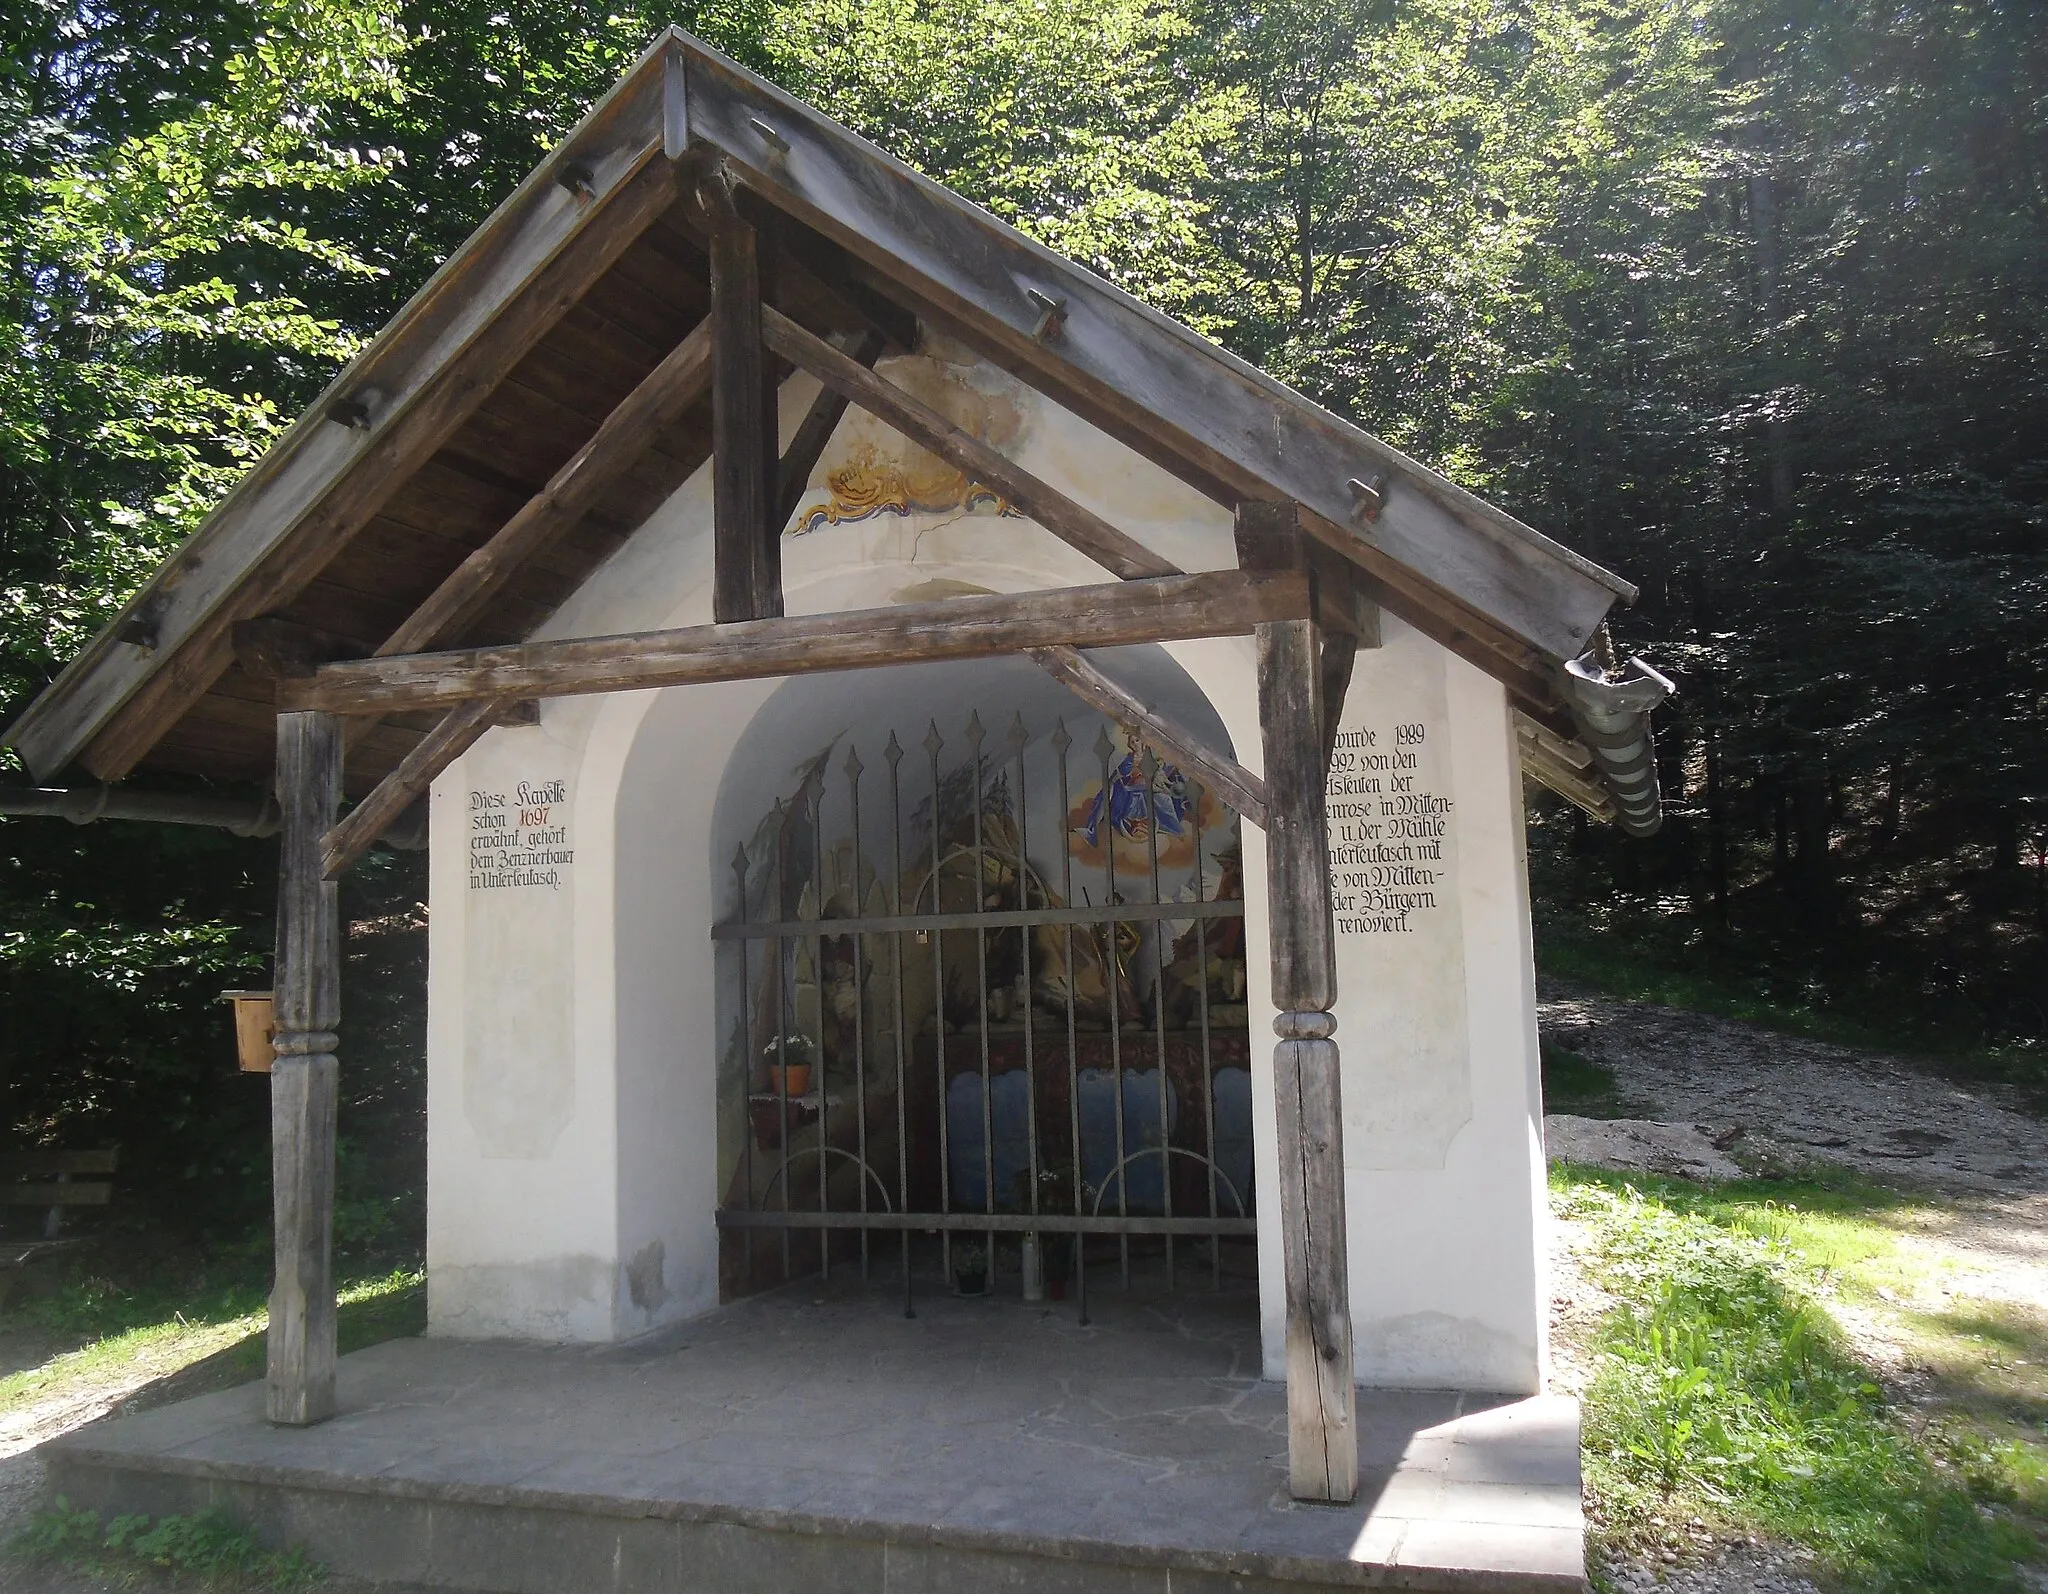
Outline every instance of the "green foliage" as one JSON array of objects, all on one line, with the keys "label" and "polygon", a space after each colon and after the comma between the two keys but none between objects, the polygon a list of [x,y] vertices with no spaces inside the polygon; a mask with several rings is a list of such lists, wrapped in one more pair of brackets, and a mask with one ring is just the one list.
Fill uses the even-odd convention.
[{"label": "green foliage", "polygon": [[881,0],[825,0],[768,9],[748,52],[775,79],[1020,229],[1166,309],[1200,320],[1205,244],[1194,190],[1214,146],[1233,130],[1234,104],[1177,69],[1192,26],[1175,8],[1133,0]]},{"label": "green foliage", "polygon": [[[11,554],[0,587],[0,704],[13,699],[81,646],[278,432],[280,404],[304,393],[356,346],[356,335],[307,307],[323,278],[371,270],[348,247],[309,232],[294,214],[306,193],[358,185],[381,174],[376,152],[334,146],[323,134],[331,105],[395,97],[402,37],[389,17],[359,0],[259,0],[188,19],[142,7],[138,31],[170,59],[138,52],[122,7],[76,12],[44,0],[0,81],[0,452],[0,542]],[[154,99],[154,119],[134,114]]]},{"label": "green foliage", "polygon": [[[54,1349],[38,1364],[0,1377],[0,1415],[119,1398],[125,1409],[139,1409],[245,1383],[263,1375],[267,1279],[253,1249],[214,1267],[185,1258],[184,1277],[174,1276],[171,1268],[139,1266],[118,1282],[99,1270],[64,1281],[54,1292],[0,1315],[9,1330]],[[340,1281],[336,1339],[343,1355],[395,1338],[420,1335],[426,1328],[424,1272],[416,1267]]]},{"label": "green foliage", "polygon": [[17,1554],[94,1571],[116,1571],[150,1568],[203,1580],[210,1586],[288,1590],[310,1587],[320,1578],[320,1568],[297,1547],[283,1553],[266,1551],[251,1534],[227,1514],[210,1510],[191,1516],[118,1516],[104,1524],[96,1511],[72,1509],[61,1496],[52,1508],[34,1517],[18,1536],[13,1547]]},{"label": "green foliage", "polygon": [[[2014,1566],[2043,1548],[2024,1523],[1991,1507],[2012,1501],[2013,1487],[1992,1456],[1968,1472],[1916,1437],[1847,1348],[1816,1297],[1823,1281],[1774,1208],[1733,1189],[1726,1196],[1660,1199],[1621,1181],[1566,1172],[1554,1177],[1555,1208],[1591,1231],[1595,1277],[1621,1301],[1596,1342],[1600,1365],[1585,1401],[1587,1483],[1606,1533],[1619,1544],[1680,1543],[1675,1530],[1696,1523],[1808,1545],[1849,1585],[1874,1591],[2019,1588]],[[1871,1197],[1853,1188],[1832,1194],[1833,1204],[1855,1206]]]}]

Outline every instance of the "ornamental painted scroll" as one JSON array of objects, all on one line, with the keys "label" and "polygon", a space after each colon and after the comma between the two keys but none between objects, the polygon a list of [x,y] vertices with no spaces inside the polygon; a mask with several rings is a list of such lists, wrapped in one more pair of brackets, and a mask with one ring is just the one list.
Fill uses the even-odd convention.
[{"label": "ornamental painted scroll", "polygon": [[[1018,514],[999,494],[906,438],[864,410],[850,408],[814,471],[788,534],[799,536],[884,515]],[[1012,394],[979,384],[975,372],[937,356],[920,354],[887,361],[878,368],[888,379],[928,404],[975,438],[1006,453],[1013,453],[1024,426],[1023,411]]]}]

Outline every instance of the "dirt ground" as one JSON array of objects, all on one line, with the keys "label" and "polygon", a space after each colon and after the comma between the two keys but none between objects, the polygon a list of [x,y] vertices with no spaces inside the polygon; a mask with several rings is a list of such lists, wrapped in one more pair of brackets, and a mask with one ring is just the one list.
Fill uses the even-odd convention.
[{"label": "dirt ground", "polygon": [[[1936,1309],[1996,1303],[2048,1315],[2048,1123],[1995,1087],[1958,1084],[1905,1060],[1787,1036],[1732,1021],[1634,1003],[1609,1002],[1546,985],[1539,1013],[1543,1035],[1614,1073],[1620,1111],[1633,1118],[1696,1124],[1708,1142],[1757,1172],[1793,1171],[1815,1161],[1850,1168],[1881,1184],[1930,1197],[1896,1215],[1900,1250],[1938,1298],[1897,1304]],[[1747,1594],[1751,1589],[1818,1594],[1794,1550],[1732,1544],[1695,1566],[1630,1561],[1606,1569],[1618,1588],[1687,1594]],[[1555,1382],[1562,1390],[1582,1391],[1590,1370],[1575,1350],[1612,1302],[1577,1262],[1583,1237],[1568,1219],[1553,1227],[1552,1326]],[[1836,1302],[1833,1313],[1897,1399],[1930,1405],[1942,1395],[1945,1380],[1895,1310],[1874,1311]]]},{"label": "dirt ground", "polygon": [[1545,985],[1539,1011],[1543,1035],[1614,1071],[1627,1117],[1698,1121],[1717,1142],[1792,1159],[1812,1158],[1855,1169],[1880,1182],[2003,1201],[2021,1198],[2016,1214],[2043,1210],[2023,1198],[2048,1196],[2048,1121],[2025,1112],[2014,1096],[1991,1086],[1957,1084],[1900,1059],[1770,1032],[1747,1024],[1642,1004],[1602,1001]]}]

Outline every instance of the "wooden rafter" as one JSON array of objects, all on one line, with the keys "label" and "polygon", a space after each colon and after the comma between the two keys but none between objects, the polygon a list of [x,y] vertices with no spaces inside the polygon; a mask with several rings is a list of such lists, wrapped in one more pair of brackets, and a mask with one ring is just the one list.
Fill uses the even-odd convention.
[{"label": "wooden rafter", "polygon": [[710,377],[711,333],[708,321],[698,325],[606,417],[594,435],[515,515],[450,573],[377,650],[378,656],[420,652],[454,636],[477,618],[523,563],[574,523],[597,501],[614,473],[629,464],[704,395]]},{"label": "wooden rafter", "polygon": [[965,597],[816,616],[779,618],[607,637],[541,642],[322,665],[311,677],[279,683],[279,706],[359,714],[448,707],[482,697],[536,698],[990,656],[1055,646],[1113,646],[1248,633],[1262,620],[1308,613],[1308,581],[1294,572],[1269,574],[1225,571],[1007,594]]}]

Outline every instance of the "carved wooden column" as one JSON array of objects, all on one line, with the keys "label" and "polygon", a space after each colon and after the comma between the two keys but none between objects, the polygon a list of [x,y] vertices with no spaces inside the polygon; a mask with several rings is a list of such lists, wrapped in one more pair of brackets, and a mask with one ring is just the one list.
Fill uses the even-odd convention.
[{"label": "carved wooden column", "polygon": [[275,982],[276,1058],[271,1076],[273,1153],[275,1265],[267,1344],[267,1415],[274,1424],[307,1425],[332,1417],[335,1409],[336,1304],[331,1273],[339,1005],[340,933],[337,883],[323,878],[321,839],[334,822],[341,793],[342,756],[340,719],[325,712],[286,712],[277,716],[276,786],[282,817]]},{"label": "carved wooden column", "polygon": [[[1358,1476],[1338,1048],[1334,1038],[1334,930],[1327,850],[1321,626],[1312,619],[1263,622],[1256,633],[1268,817],[1266,836],[1273,999],[1276,1006],[1275,1091],[1279,1148],[1278,1194],[1284,1255],[1290,1488],[1296,1499],[1345,1503],[1356,1495]],[[1246,568],[1312,568],[1290,504],[1247,504],[1238,510],[1239,563]]]}]

